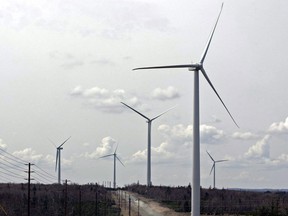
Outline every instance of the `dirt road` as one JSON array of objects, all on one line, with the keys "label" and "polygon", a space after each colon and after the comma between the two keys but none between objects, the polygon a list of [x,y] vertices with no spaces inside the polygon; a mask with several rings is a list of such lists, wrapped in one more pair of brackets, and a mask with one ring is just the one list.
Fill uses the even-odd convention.
[{"label": "dirt road", "polygon": [[130,215],[133,216],[183,216],[187,216],[192,214],[190,213],[178,213],[168,208],[161,205],[157,202],[153,201],[152,199],[148,199],[138,194],[126,191],[116,191],[115,194],[115,198],[117,201],[117,205],[120,205],[121,211],[121,215],[125,216],[129,216],[129,196],[131,205],[130,210]]}]

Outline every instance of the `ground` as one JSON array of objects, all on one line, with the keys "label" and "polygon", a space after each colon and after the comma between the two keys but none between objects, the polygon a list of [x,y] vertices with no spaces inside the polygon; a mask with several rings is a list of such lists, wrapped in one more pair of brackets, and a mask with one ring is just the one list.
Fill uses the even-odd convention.
[{"label": "ground", "polygon": [[120,205],[121,211],[121,215],[125,216],[129,216],[129,195],[131,200],[131,205],[130,212],[131,216],[138,216],[138,202],[139,204],[139,216],[187,216],[192,214],[190,213],[179,213],[162,205],[155,201],[151,199],[146,198],[136,193],[134,193],[126,191],[116,191],[114,195],[114,199],[115,199],[118,206]]}]

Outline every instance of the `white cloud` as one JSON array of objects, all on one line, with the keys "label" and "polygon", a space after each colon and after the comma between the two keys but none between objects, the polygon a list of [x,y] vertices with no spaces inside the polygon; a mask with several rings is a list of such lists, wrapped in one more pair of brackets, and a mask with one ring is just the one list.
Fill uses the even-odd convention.
[{"label": "white cloud", "polygon": [[87,89],[82,92],[83,96],[88,97],[99,97],[101,98],[107,96],[109,92],[107,89],[103,88],[95,87],[91,87],[93,88]]},{"label": "white cloud", "polygon": [[271,124],[268,131],[274,133],[288,133],[288,116],[284,121],[280,122],[275,122]]},{"label": "white cloud", "polygon": [[175,125],[171,127],[171,126],[164,124],[163,124],[158,127],[158,131],[162,134],[169,143],[175,143],[175,145],[179,145],[177,144],[184,145],[188,145],[192,143],[193,127],[192,125],[188,125],[186,126],[182,124]]},{"label": "white cloud", "polygon": [[[169,159],[173,158],[174,154],[171,152],[169,152],[169,144],[165,142],[163,142],[157,147],[151,147],[152,163],[159,163],[168,162]],[[129,162],[136,163],[142,162],[146,162],[147,160],[147,149],[143,150],[140,150],[133,154],[132,157]]]},{"label": "white cloud", "polygon": [[245,154],[246,159],[247,158],[254,159],[260,159],[264,158],[268,159],[270,156],[270,147],[268,142],[270,138],[270,135],[265,135],[263,139],[259,140],[255,145],[251,146]]},{"label": "white cloud", "polygon": [[250,132],[237,132],[233,133],[231,137],[235,139],[244,140],[248,140],[258,138],[258,135],[254,134]]},{"label": "white cloud", "polygon": [[180,95],[178,91],[175,87],[171,86],[170,86],[165,89],[158,88],[154,89],[152,93],[152,97],[155,99],[161,100],[161,101],[173,99],[181,97],[180,96]]},{"label": "white cloud", "polygon": [[[173,145],[178,147],[183,145],[184,146],[188,146],[192,144],[193,136],[193,127],[192,125],[188,125],[186,126],[182,124],[171,126],[164,124],[163,124],[158,127],[159,132],[165,137],[167,143],[173,143]],[[220,143],[221,139],[225,138],[224,130],[220,130],[213,126],[203,124],[201,125],[200,126],[200,132],[201,142],[206,144],[215,143]]]},{"label": "white cloud", "polygon": [[130,160],[132,163],[143,162],[147,160],[147,149],[146,149],[142,151],[140,150],[133,154],[131,160]]},{"label": "white cloud", "polygon": [[4,140],[0,139],[0,147],[1,149],[6,150],[7,148],[7,144],[3,143],[3,141]]},{"label": "white cloud", "polygon": [[167,142],[163,142],[159,145],[161,146],[156,147],[152,147],[152,152],[154,152],[154,161],[157,160],[158,162],[161,158],[158,157],[162,157],[166,159],[167,159],[171,158],[174,154],[171,152],[169,152],[169,144]]},{"label": "white cloud", "polygon": [[103,138],[99,147],[97,147],[95,151],[91,153],[85,153],[85,157],[89,158],[93,158],[96,159],[102,156],[114,153],[115,146],[116,144],[116,140],[115,140],[111,137],[108,136],[108,137]]},{"label": "white cloud", "polygon": [[119,102],[123,101],[127,102],[130,105],[136,108],[141,110],[145,109],[148,110],[141,103],[137,97],[130,95],[123,89],[116,89],[111,91],[107,89],[98,87],[97,86],[90,88],[85,89],[81,86],[80,85],[72,89],[70,93],[71,96],[85,100],[86,104],[104,112],[122,112],[126,110],[122,104]]},{"label": "white cloud", "polygon": [[220,140],[225,137],[224,135],[224,131],[222,130],[220,130],[213,126],[202,124],[204,125],[200,125],[200,138],[202,143],[210,144],[211,143],[220,143]]},{"label": "white cloud", "polygon": [[285,153],[281,154],[278,158],[278,159],[283,161],[288,162],[288,154],[283,154]]},{"label": "white cloud", "polygon": [[23,150],[21,150],[13,152],[13,155],[25,161],[36,163],[38,163],[42,158],[43,160],[43,155],[41,154],[37,154],[36,151],[32,150],[32,148],[26,148]]},{"label": "white cloud", "polygon": [[80,97],[83,93],[83,89],[82,86],[77,86],[69,93],[74,96],[75,96],[79,95]]}]

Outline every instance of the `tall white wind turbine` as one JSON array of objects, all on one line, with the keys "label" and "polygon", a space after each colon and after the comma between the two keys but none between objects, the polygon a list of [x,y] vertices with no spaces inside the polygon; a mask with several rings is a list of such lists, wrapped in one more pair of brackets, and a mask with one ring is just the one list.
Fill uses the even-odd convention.
[{"label": "tall white wind turbine", "polygon": [[56,160],[55,171],[57,171],[57,164],[58,166],[58,184],[61,184],[61,150],[63,150],[63,147],[62,147],[71,137],[71,136],[65,140],[62,144],[57,147],[55,145],[56,149]]},{"label": "tall white wind turbine", "polygon": [[194,100],[193,123],[193,153],[192,182],[192,200],[191,206],[192,208],[191,215],[196,216],[200,216],[200,142],[199,119],[199,71],[201,71],[203,75],[219,99],[228,113],[231,118],[238,128],[238,126],[236,122],[213,85],[204,69],[203,64],[208,50],[214,33],[223,8],[223,2],[221,8],[221,9],[211,33],[203,53],[198,63],[179,65],[160,66],[152,67],[146,67],[136,68],[132,70],[148,69],[152,69],[175,68],[188,68],[189,70],[194,72]]},{"label": "tall white wind turbine", "polygon": [[213,162],[212,169],[211,167],[210,176],[213,170],[214,171],[213,174],[213,187],[215,190],[216,186],[215,188],[215,183],[216,169],[216,163],[218,163],[227,161],[229,160],[219,160],[215,161],[211,155],[210,155],[208,151],[206,151],[209,156]]},{"label": "tall white wind turbine", "polygon": [[116,158],[125,168],[125,166],[122,162],[117,155],[116,151],[117,153],[118,144],[113,154],[106,155],[101,157],[99,157],[99,159],[101,158],[110,157],[108,156],[113,156],[114,160],[114,164],[113,177],[113,188],[116,189]]},{"label": "tall white wind turbine", "polygon": [[148,187],[152,185],[151,176],[151,131],[152,121],[153,121],[161,116],[170,110],[174,108],[174,107],[171,108],[162,113],[151,119],[146,116],[125,103],[121,102],[121,103],[129,108],[140,115],[141,116],[147,120],[148,126],[148,138],[147,155],[147,185]]}]

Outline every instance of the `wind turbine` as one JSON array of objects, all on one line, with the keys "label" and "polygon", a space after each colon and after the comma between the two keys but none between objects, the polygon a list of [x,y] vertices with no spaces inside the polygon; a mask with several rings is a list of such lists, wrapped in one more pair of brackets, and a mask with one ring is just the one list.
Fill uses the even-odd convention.
[{"label": "wind turbine", "polygon": [[161,116],[170,110],[174,108],[174,107],[171,108],[151,119],[146,116],[125,103],[121,102],[121,103],[129,108],[140,115],[141,116],[147,120],[148,126],[148,139],[147,156],[147,185],[149,188],[152,184],[151,179],[151,129],[152,123],[153,121]]},{"label": "wind turbine", "polygon": [[229,160],[219,160],[215,161],[212,156],[211,156],[207,150],[206,151],[207,153],[213,162],[212,169],[211,167],[210,176],[213,170],[214,170],[213,186],[214,190],[216,188],[215,185],[215,179],[216,167],[216,163],[218,163],[227,161]]},{"label": "wind turbine", "polygon": [[113,156],[114,158],[114,169],[113,184],[113,188],[116,189],[116,158],[125,168],[125,166],[122,162],[118,157],[116,152],[118,147],[118,144],[113,154],[106,155],[101,157],[99,157],[99,159],[101,158],[110,157],[108,156]]},{"label": "wind turbine", "polygon": [[218,93],[209,78],[203,66],[204,61],[212,39],[214,33],[223,8],[223,2],[220,11],[215,24],[209,37],[206,46],[202,55],[199,62],[195,63],[180,65],[159,66],[153,67],[146,67],[136,68],[132,70],[148,69],[152,69],[175,68],[188,68],[189,70],[194,72],[194,96],[193,127],[193,155],[192,180],[193,178],[192,185],[192,202],[191,204],[192,208],[191,215],[196,216],[200,216],[200,146],[199,115],[199,71],[201,71],[203,75],[221,102],[231,118],[238,128],[239,127],[226,106]]},{"label": "wind turbine", "polygon": [[[62,147],[71,137],[71,136],[65,140],[62,144],[57,147],[55,146],[56,148],[56,160],[55,171],[57,171],[57,164],[58,166],[58,184],[61,184],[61,150],[63,150],[63,147]],[[54,145],[56,145],[53,142],[52,142]]]}]

